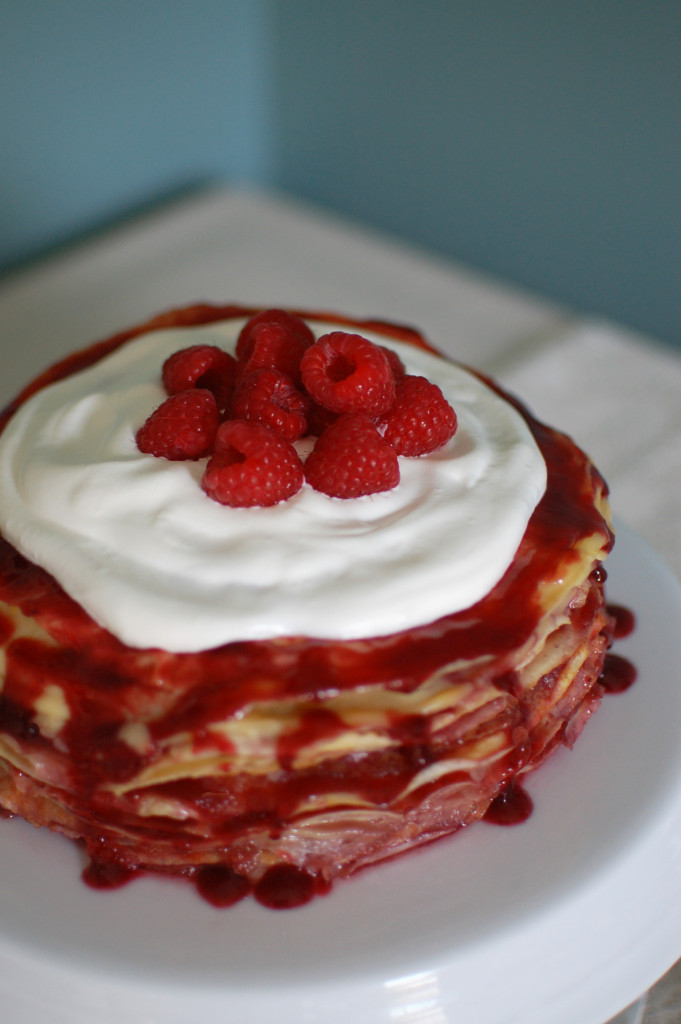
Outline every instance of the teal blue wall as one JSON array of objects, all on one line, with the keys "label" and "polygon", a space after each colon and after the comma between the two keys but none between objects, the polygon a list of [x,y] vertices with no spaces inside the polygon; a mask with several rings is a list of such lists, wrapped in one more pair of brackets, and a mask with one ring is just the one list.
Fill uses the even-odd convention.
[{"label": "teal blue wall", "polygon": [[251,0],[0,0],[0,264],[7,264],[149,202],[214,178],[258,180],[269,175],[271,92],[266,55],[269,21],[264,1]]},{"label": "teal blue wall", "polygon": [[681,237],[681,2],[672,0],[259,0],[0,0],[0,268],[152,201],[207,180],[247,181],[284,188],[587,310],[604,313],[681,345],[680,275]]},{"label": "teal blue wall", "polygon": [[326,0],[321,26],[316,0],[290,0],[277,6],[277,21],[281,182],[286,187],[584,308],[603,311],[681,344],[681,4],[676,0],[512,0]]}]

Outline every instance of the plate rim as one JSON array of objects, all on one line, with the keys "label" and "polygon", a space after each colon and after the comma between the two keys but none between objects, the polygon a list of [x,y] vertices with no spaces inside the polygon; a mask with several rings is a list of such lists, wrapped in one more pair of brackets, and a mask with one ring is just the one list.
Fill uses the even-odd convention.
[{"label": "plate rim", "polygon": [[[449,1007],[456,991],[459,1004],[462,998],[462,986],[480,982],[480,957],[482,948],[508,958],[514,943],[524,944],[525,954],[545,942],[558,927],[575,930],[576,906],[586,898],[605,912],[612,913],[615,890],[625,884],[653,857],[668,856],[671,847],[681,834],[681,771],[668,780],[670,791],[650,812],[651,826],[649,834],[637,837],[600,871],[593,874],[577,895],[567,892],[520,930],[510,922],[491,943],[486,939],[449,958],[446,950],[427,967],[417,960],[413,972],[392,973],[370,969],[353,980],[341,975],[315,978],[311,985],[295,979],[288,985],[257,986],[254,982],[225,988],[210,983],[208,978],[191,979],[157,975],[131,974],[126,979],[127,987],[141,1006],[147,997],[152,998],[161,979],[175,998],[190,993],[195,1011],[200,1000],[207,1020],[211,1022],[219,1004],[224,1012],[225,998],[233,1008],[248,1004],[250,1017],[255,1022],[268,1020],[277,1000],[310,1011],[331,1022],[344,1021],[351,1012],[358,1022],[388,1020],[398,1005],[414,1007],[420,984],[423,995],[430,984],[431,1005]],[[555,1017],[556,1024],[576,1019],[599,1023],[631,1003],[681,955],[681,937],[674,943],[662,909],[659,929],[653,942],[636,963],[627,965],[626,979],[611,978],[600,998],[592,998],[591,1009],[577,1006],[579,1017],[575,1017],[574,996],[569,1011],[573,1017]],[[0,982],[6,985],[13,965],[17,975],[39,962],[47,977],[68,976],[85,990],[94,984],[106,986],[115,981],[119,965],[105,965],[94,960],[78,963],[62,955],[51,955],[49,949],[35,948],[9,937],[0,921]],[[632,530],[617,520],[620,549],[633,550],[659,588],[673,595],[681,613],[681,584],[655,551]],[[497,1024],[483,1004],[463,1018],[470,1024]],[[507,997],[508,1021],[532,1024],[531,1009],[524,1005],[522,1017],[514,1017]],[[286,937],[285,914],[265,918]],[[681,905],[681,879],[668,903]],[[579,951],[571,950],[573,978],[580,962]],[[660,900],[660,886],[641,896]],[[167,1024],[186,1019],[171,1015]],[[549,970],[543,987],[551,988]],[[104,898],[118,900],[118,894],[107,894]],[[535,778],[539,779],[550,765],[550,761]],[[324,901],[333,900],[340,886]],[[217,930],[213,922],[209,929],[212,936]],[[341,886],[354,886],[352,878]],[[410,993],[411,1004],[403,1002]],[[356,884],[364,884],[360,874]],[[349,986],[353,992],[342,992]]]}]

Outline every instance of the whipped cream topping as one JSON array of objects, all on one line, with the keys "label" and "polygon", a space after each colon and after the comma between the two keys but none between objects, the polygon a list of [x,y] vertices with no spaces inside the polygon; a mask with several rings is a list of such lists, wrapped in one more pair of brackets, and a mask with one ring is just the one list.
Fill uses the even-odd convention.
[{"label": "whipped cream topping", "polygon": [[[45,569],[102,625],[130,646],[190,653],[238,640],[298,635],[344,639],[386,635],[470,607],[498,582],[511,562],[546,483],[546,464],[527,426],[520,414],[473,374],[433,354],[368,331],[360,332],[375,342],[395,348],[409,371],[438,383],[458,415],[458,431],[445,447],[427,456],[400,459],[401,482],[391,491],[354,499],[334,499],[305,486],[294,498],[270,508],[231,509],[206,497],[199,484],[206,462],[171,462],[138,452],[135,431],[165,397],[159,377],[163,361],[176,350],[196,343],[216,344],[232,352],[244,318],[204,326],[156,331],[131,341],[97,364],[35,394],[15,414],[0,437],[0,529],[22,554]],[[310,320],[317,336],[339,327]]]}]

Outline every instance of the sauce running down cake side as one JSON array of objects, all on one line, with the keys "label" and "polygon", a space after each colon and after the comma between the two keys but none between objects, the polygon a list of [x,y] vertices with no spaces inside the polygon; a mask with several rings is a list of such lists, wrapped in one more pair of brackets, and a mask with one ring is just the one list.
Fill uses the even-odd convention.
[{"label": "sauce running down cake side", "polygon": [[[614,543],[605,483],[589,459],[568,437],[539,422],[493,382],[442,357],[412,329],[336,316],[202,305],[173,311],[65,359],[28,386],[3,414],[0,453],[0,802],[5,811],[80,841],[89,859],[83,876],[92,885],[111,888],[146,870],[182,876],[215,906],[228,906],[250,893],[269,907],[296,906],[329,889],[334,880],[480,821],[517,822],[532,809],[521,783],[560,744],[571,747],[606,691],[626,688],[634,671],[610,652],[613,639],[634,628],[626,610],[605,605],[603,564]],[[266,435],[267,459],[291,493],[235,499],[230,468],[256,458],[244,449]],[[147,426],[175,390],[182,396],[172,442],[189,437],[201,396],[201,449],[167,454],[167,424]],[[416,419],[417,396],[437,412],[436,440],[407,455],[401,423]],[[302,424],[294,439],[271,441],[271,404]],[[210,360],[191,373],[176,352]],[[357,448],[364,460],[350,483]]]}]

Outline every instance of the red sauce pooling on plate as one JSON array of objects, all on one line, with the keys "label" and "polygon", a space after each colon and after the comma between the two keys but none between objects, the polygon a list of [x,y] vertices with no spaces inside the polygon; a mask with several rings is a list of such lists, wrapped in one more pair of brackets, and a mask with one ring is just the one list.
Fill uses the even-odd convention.
[{"label": "red sauce pooling on plate", "polygon": [[529,818],[533,809],[533,803],[531,798],[524,788],[517,783],[513,783],[499,794],[491,803],[482,819],[488,823],[505,826],[520,824]]},{"label": "red sauce pooling on plate", "polygon": [[109,890],[119,888],[126,884],[139,874],[139,869],[129,868],[117,863],[91,860],[82,873],[83,881],[92,888]]},{"label": "red sauce pooling on plate", "polygon": [[219,909],[231,906],[238,902],[247,895],[250,890],[250,886],[245,878],[226,865],[215,864],[204,866],[196,870],[193,877],[198,893],[208,902]]},{"label": "red sauce pooling on plate", "polygon": [[606,693],[614,694],[624,692],[630,688],[637,679],[637,668],[627,659],[616,654],[608,653],[605,659],[605,663],[599,681]]},{"label": "red sauce pooling on plate", "polygon": [[636,624],[633,612],[629,609],[621,605],[615,604],[608,604],[607,609],[614,621],[613,639],[623,639],[629,636],[633,633]]},{"label": "red sauce pooling on plate", "polygon": [[[377,682],[408,694],[442,665],[483,656],[502,657],[516,650],[532,633],[543,613],[535,599],[538,583],[552,575],[557,558],[574,549],[580,538],[604,528],[591,499],[599,475],[562,435],[536,421],[519,405],[546,460],[550,483],[532,517],[516,560],[493,591],[472,608],[394,635],[342,643],[296,636],[276,641],[235,642],[197,654],[171,655],[164,651],[130,649],[96,624],[47,572],[29,562],[0,537],[0,599],[33,617],[56,639],[57,645],[18,635],[8,641],[6,680],[0,698],[0,728],[37,754],[64,764],[70,775],[67,797],[83,821],[83,839],[93,859],[83,878],[95,888],[116,888],[139,873],[137,868],[97,860],[96,849],[102,849],[102,822],[124,831],[129,823],[124,806],[101,783],[125,783],[143,770],[164,739],[185,731],[200,739],[213,723],[259,701],[282,701],[321,692],[340,692]],[[435,755],[414,716],[396,714],[389,728],[398,745],[385,764],[380,751],[346,765],[342,772],[323,763],[303,772],[293,771],[297,751],[315,738],[332,736],[339,725],[332,714],[322,709],[307,716],[279,742],[280,771],[275,778],[252,779],[236,811],[224,811],[231,798],[220,780],[183,779],[148,788],[169,799],[186,797],[200,810],[202,835],[219,843],[247,833],[254,822],[276,833],[305,796],[350,791],[375,803],[389,804]],[[259,903],[274,908],[297,906],[328,890],[327,884],[290,864],[268,869],[252,890]],[[177,868],[213,906],[230,906],[251,891],[251,885],[228,867]],[[66,757],[40,732],[25,710],[26,702],[42,693],[47,680],[63,687],[71,713],[58,738]],[[6,411],[0,425],[30,393],[96,361],[144,329],[139,329],[71,357],[36,380]],[[190,842],[182,822],[169,817],[149,820],[146,834],[135,833],[135,853],[143,863],[145,841],[185,850]],[[498,796],[486,818],[510,824],[527,818],[532,801],[517,785]],[[150,754],[136,751],[119,737],[120,726],[129,719],[145,720],[146,707],[155,713],[148,723]],[[245,312],[237,307],[203,307],[186,313],[186,323],[206,322]],[[613,691],[612,677],[621,673],[611,655],[601,685]],[[11,621],[0,616],[0,636],[13,637]],[[500,763],[500,778],[508,778],[516,764]],[[419,343],[416,335],[395,329],[394,336]],[[584,608],[574,610],[575,623],[592,612]],[[597,567],[592,578],[597,584],[605,572]],[[499,691],[503,696],[508,684],[500,678]],[[150,326],[165,327],[163,317]],[[168,323],[179,326],[176,313]]]},{"label": "red sauce pooling on plate", "polygon": [[[269,868],[255,885],[226,865],[215,864],[187,870],[181,876],[193,883],[198,894],[208,903],[218,909],[224,909],[234,905],[250,894],[265,908],[276,910],[290,909],[304,905],[314,898],[325,895],[330,891],[331,884],[293,865],[281,864]],[[140,869],[126,869],[118,864],[93,860],[83,869],[82,878],[86,885],[97,890],[117,889],[146,873]]]},{"label": "red sauce pooling on plate", "polygon": [[254,896],[259,903],[271,909],[288,909],[303,905],[316,896],[325,894],[330,887],[297,866],[286,864],[279,864],[268,869],[254,888]]}]

